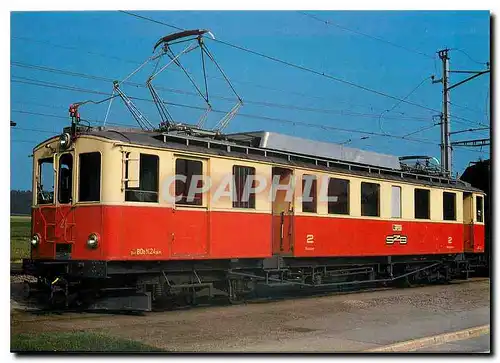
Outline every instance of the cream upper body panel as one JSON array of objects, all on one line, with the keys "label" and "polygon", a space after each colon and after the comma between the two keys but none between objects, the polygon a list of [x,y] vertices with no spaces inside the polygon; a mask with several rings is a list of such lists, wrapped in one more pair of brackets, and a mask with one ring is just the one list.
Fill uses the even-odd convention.
[{"label": "cream upper body panel", "polygon": [[[76,176],[73,180],[74,195],[78,196],[78,155],[87,152],[101,152],[101,202],[105,204],[125,204],[173,207],[174,203],[166,194],[174,195],[173,190],[175,184],[172,179],[176,175],[175,162],[177,158],[188,158],[201,161],[203,166],[203,174],[211,178],[211,187],[203,193],[203,204],[198,207],[224,211],[236,211],[240,208],[233,208],[232,200],[229,193],[232,185],[227,178],[232,175],[234,165],[254,168],[256,177],[266,179],[266,188],[255,195],[255,208],[245,208],[244,211],[266,213],[271,213],[272,209],[271,195],[272,175],[272,167],[279,167],[293,169],[293,181],[295,188],[292,208],[297,215],[312,213],[302,212],[302,175],[314,175],[317,180],[316,194],[326,190],[329,177],[349,180],[349,215],[328,214],[328,202],[318,198],[315,215],[326,217],[393,219],[391,212],[391,191],[393,186],[400,187],[401,220],[414,220],[415,189],[427,189],[430,193],[430,219],[421,220],[443,221],[443,192],[455,192],[456,219],[445,222],[454,223],[464,223],[463,197],[464,192],[457,188],[448,188],[437,186],[416,185],[408,181],[394,181],[374,176],[367,177],[339,172],[328,172],[311,168],[291,166],[284,161],[280,163],[246,159],[235,156],[205,154],[197,152],[140,145],[89,135],[83,135],[66,151],[74,153]],[[124,153],[156,155],[159,163],[158,188],[158,203],[134,202],[126,202],[124,188],[125,170]],[[365,217],[361,215],[361,182],[379,184],[379,217]],[[34,152],[34,161],[52,156],[57,149],[58,140],[54,138],[38,146]],[[35,166],[33,175],[35,181],[37,174],[37,169]],[[474,197],[472,208],[476,209],[476,198]],[[484,194],[475,191],[474,196]],[[223,196],[214,199],[217,193]],[[218,190],[223,183],[225,188]]]}]

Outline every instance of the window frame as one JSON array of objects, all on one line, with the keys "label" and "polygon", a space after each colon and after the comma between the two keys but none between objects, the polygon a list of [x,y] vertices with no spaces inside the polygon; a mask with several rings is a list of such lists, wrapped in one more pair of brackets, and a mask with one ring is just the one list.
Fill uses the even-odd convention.
[{"label": "window frame", "polygon": [[[443,220],[446,221],[456,221],[457,219],[457,193],[453,192],[451,192],[443,191],[443,202],[442,206],[443,210]],[[453,218],[449,218],[446,214],[447,208],[445,204],[446,200],[445,196],[453,196]]]},{"label": "window frame", "polygon": [[[36,192],[36,205],[55,205],[56,197],[57,186],[57,182],[56,178],[57,174],[54,168],[54,156],[50,157],[40,158],[37,161],[37,169]],[[39,185],[42,185],[42,164],[46,162],[49,164],[52,170],[52,183],[53,189],[52,194],[52,201],[48,202],[40,202],[40,194],[38,188]]]},{"label": "window frame", "polygon": [[[402,200],[403,193],[402,192],[402,186],[398,185],[391,185],[391,218],[400,219],[402,218],[402,214],[403,210],[402,205],[403,205]],[[395,216],[394,213],[394,198],[393,200],[394,195],[394,191],[395,189],[399,190],[399,216]]]},{"label": "window frame", "polygon": [[[128,188],[128,181],[125,182],[124,194],[124,198],[125,202],[136,203],[159,203],[160,198],[159,194],[160,184],[160,159],[159,155],[155,154],[147,153],[143,152],[139,152],[139,187],[135,188]],[[144,157],[153,157],[156,161],[156,191],[142,189],[143,187],[141,184],[143,167],[144,163],[142,159]],[[129,195],[136,195],[140,196],[145,195],[152,195],[157,197],[152,200],[133,200],[127,199],[127,192],[134,193]],[[128,164],[126,164],[125,173],[125,178],[129,177],[128,176]]]},{"label": "window frame", "polygon": [[328,210],[328,214],[335,215],[350,215],[350,179],[346,179],[337,177],[329,177],[328,181],[327,192],[327,196],[328,198],[332,196],[331,194],[330,196],[331,188],[331,182],[334,181],[340,181],[345,182],[346,188],[346,194],[347,198],[345,206],[346,208],[346,212],[344,213],[336,211],[333,211],[333,207],[339,203],[337,200],[337,202],[333,202],[328,200],[327,205]]},{"label": "window frame", "polygon": [[[414,188],[414,219],[426,220],[430,220],[431,218],[431,190],[423,188]],[[418,208],[417,201],[417,191],[421,191],[426,192],[426,193],[428,197],[427,212],[426,217],[417,216],[417,206]]]},{"label": "window frame", "polygon": [[[318,179],[316,175],[312,174],[303,174],[301,179],[302,179],[301,185],[302,187],[302,195],[301,193],[302,199],[301,207],[303,213],[307,213],[316,214],[318,210],[318,198],[317,181]],[[311,177],[312,180],[310,192],[310,197],[312,194],[312,199],[314,199],[310,202],[304,201],[304,188],[306,180],[304,177]],[[304,207],[309,205],[309,204],[314,207],[310,209],[312,210],[305,210],[305,208]]]},{"label": "window frame", "polygon": [[[360,199],[361,207],[361,216],[364,217],[376,217],[380,218],[381,214],[381,197],[380,193],[381,189],[381,185],[382,184],[373,182],[361,181],[360,186],[360,193],[361,201]],[[373,215],[374,214],[368,214],[364,210],[363,191],[363,185],[367,185],[368,184],[377,186],[376,191],[377,191],[376,196],[377,194],[377,214]]]},{"label": "window frame", "polygon": [[[76,203],[100,203],[102,200],[102,191],[103,175],[102,170],[103,166],[102,159],[102,151],[90,151],[86,152],[78,153],[78,166],[77,170],[78,180],[76,194],[75,196],[77,200]],[[90,201],[80,201],[81,183],[81,155],[92,154],[94,153],[99,154],[99,196],[98,200]]]},{"label": "window frame", "polygon": [[[476,222],[480,223],[484,223],[485,218],[484,217],[484,196],[482,195],[476,195],[475,205],[475,218]],[[481,200],[481,209],[478,208],[478,201]],[[481,212],[481,214],[479,217],[478,212]]]},{"label": "window frame", "polygon": [[[248,176],[252,175],[254,177],[252,181],[252,189],[255,189],[255,182],[256,168],[254,167],[235,164],[232,168],[232,175],[233,191],[231,194],[232,208],[241,209],[256,209],[256,194],[254,190],[249,196],[249,200],[246,202],[239,200],[234,200],[235,195],[237,199],[240,199],[240,195],[243,196],[243,193],[247,184]],[[243,183],[243,188],[239,194],[238,191],[238,184],[236,180],[236,176],[235,174],[236,168],[246,169],[250,169],[253,173],[245,174],[245,179]],[[248,206],[242,205],[240,204],[248,204]]]},{"label": "window frame", "polygon": [[[179,155],[175,157],[174,162],[174,176],[181,175],[186,176],[186,180],[185,184],[184,189],[188,193],[184,194],[185,201],[178,201],[177,186],[180,180],[175,180],[174,185],[174,192],[175,200],[174,204],[177,206],[182,207],[197,208],[204,207],[206,202],[204,195],[206,193],[199,193],[200,197],[198,203],[195,194],[194,198],[195,198],[192,202],[188,202],[187,198],[189,194],[189,188],[191,183],[191,179],[194,174],[191,173],[190,177],[187,178],[188,174],[179,174],[177,171],[177,163],[180,159],[185,162],[192,162],[199,163],[201,167],[201,176],[204,177],[204,170],[206,166],[202,159],[193,158],[186,156]],[[187,164],[186,167],[187,170]]]},{"label": "window frame", "polygon": [[[73,204],[73,196],[74,190],[73,186],[74,180],[75,158],[71,152],[66,152],[61,154],[58,158],[57,173],[57,189],[57,203],[60,204]],[[61,181],[62,183],[61,176],[61,159],[67,155],[71,156],[70,183],[69,201],[65,202],[61,202]]]}]

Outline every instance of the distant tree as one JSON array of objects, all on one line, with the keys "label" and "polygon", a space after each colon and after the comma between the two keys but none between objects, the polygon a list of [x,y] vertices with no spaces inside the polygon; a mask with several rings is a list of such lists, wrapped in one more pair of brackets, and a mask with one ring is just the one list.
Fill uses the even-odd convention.
[{"label": "distant tree", "polygon": [[31,211],[32,195],[31,191],[11,190],[10,196],[11,214],[24,215],[30,215]]}]

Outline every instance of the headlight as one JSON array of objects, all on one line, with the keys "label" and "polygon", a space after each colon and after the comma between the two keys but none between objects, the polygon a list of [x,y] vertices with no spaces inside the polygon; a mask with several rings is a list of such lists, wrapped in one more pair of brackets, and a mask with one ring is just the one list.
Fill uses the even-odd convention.
[{"label": "headlight", "polygon": [[71,137],[69,133],[62,133],[59,138],[59,142],[60,148],[64,150],[68,148],[71,144]]},{"label": "headlight", "polygon": [[97,248],[99,239],[98,235],[95,233],[93,233],[89,235],[87,242],[87,246],[92,249],[93,249]]},{"label": "headlight", "polygon": [[39,234],[34,234],[30,241],[30,242],[33,247],[37,247],[40,243],[40,241],[41,239]]}]

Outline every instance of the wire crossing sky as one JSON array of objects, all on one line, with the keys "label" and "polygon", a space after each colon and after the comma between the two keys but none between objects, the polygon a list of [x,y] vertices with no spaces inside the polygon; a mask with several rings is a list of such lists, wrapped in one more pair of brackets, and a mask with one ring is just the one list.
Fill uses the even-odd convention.
[{"label": "wire crossing sky", "polygon": [[[431,75],[441,78],[441,64],[435,52],[449,47],[451,70],[481,70],[490,59],[490,14],[484,11],[428,12],[363,11],[301,12],[178,12],[13,12],[11,16],[11,120],[18,124],[11,128],[11,163],[16,166],[11,174],[11,189],[31,189],[31,161],[28,156],[35,145],[69,124],[67,112],[70,103],[88,100],[98,101],[111,96],[113,80],[121,80],[152,54],[153,46],[158,39],[179,29],[209,29],[216,39],[205,41],[243,101],[244,105],[225,132],[268,130],[395,155],[427,155],[439,157],[439,114],[441,110],[441,84],[431,84]],[[452,135],[452,141],[488,138],[490,79],[488,73],[452,90],[450,106],[452,131],[463,131]],[[181,71],[171,69],[155,79],[156,88],[176,121],[195,124],[204,110],[203,104]],[[123,89],[153,124],[159,123],[159,117],[145,84],[152,69],[139,72],[123,84]],[[214,111],[206,126],[211,127],[230,109],[234,98],[216,69],[207,69],[207,77]],[[455,147],[453,169],[461,173],[470,161],[489,157],[489,149]],[[111,106],[107,125],[138,126],[119,98]],[[108,101],[98,105],[86,105],[80,109],[82,118],[96,125],[102,124],[108,108]],[[187,69],[199,81],[201,65],[198,58],[187,60]],[[465,76],[451,73],[451,83],[459,82]]]}]

